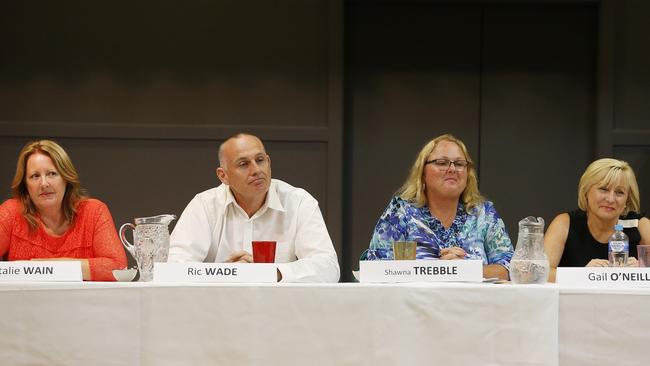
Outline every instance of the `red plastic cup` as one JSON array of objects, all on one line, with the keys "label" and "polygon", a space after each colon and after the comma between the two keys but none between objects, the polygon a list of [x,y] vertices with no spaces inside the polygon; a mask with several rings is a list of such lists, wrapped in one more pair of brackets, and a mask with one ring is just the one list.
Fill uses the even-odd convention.
[{"label": "red plastic cup", "polygon": [[253,263],[274,263],[275,261],[276,241],[252,241],[253,259]]}]

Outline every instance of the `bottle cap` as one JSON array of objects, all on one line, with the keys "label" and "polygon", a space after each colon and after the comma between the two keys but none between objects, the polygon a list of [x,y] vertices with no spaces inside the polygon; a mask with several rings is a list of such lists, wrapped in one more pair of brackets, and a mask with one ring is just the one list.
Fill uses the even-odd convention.
[{"label": "bottle cap", "polygon": [[623,229],[623,225],[621,224],[616,224],[615,227],[615,231],[622,231]]}]

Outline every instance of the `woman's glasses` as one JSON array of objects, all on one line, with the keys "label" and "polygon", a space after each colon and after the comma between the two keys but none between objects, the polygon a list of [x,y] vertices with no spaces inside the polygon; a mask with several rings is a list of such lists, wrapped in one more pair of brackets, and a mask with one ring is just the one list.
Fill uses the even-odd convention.
[{"label": "woman's glasses", "polygon": [[470,163],[466,160],[457,160],[453,161],[448,159],[434,159],[425,162],[425,165],[429,164],[433,164],[438,170],[444,171],[450,169],[451,165],[453,164],[457,170],[462,171],[466,170]]}]

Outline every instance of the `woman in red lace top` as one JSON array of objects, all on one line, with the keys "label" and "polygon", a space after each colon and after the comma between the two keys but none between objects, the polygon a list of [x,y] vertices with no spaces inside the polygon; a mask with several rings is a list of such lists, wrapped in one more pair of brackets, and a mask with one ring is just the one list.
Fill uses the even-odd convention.
[{"label": "woman in red lace top", "polygon": [[12,184],[13,198],[6,201],[0,206],[0,256],[8,255],[8,260],[80,260],[84,280],[103,281],[114,281],[112,270],[125,268],[127,264],[126,255],[117,235],[112,217],[106,205],[99,200],[88,198],[81,188],[77,173],[70,159],[61,146],[50,140],[41,140],[28,143],[21,151],[18,160],[16,172]]}]

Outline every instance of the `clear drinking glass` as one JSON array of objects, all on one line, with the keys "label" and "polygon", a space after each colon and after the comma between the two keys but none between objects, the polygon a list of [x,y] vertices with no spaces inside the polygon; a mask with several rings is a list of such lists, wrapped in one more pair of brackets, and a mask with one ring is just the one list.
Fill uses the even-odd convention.
[{"label": "clear drinking glass", "polygon": [[393,248],[394,260],[416,260],[416,249],[417,243],[414,241],[397,241],[393,243]]}]

